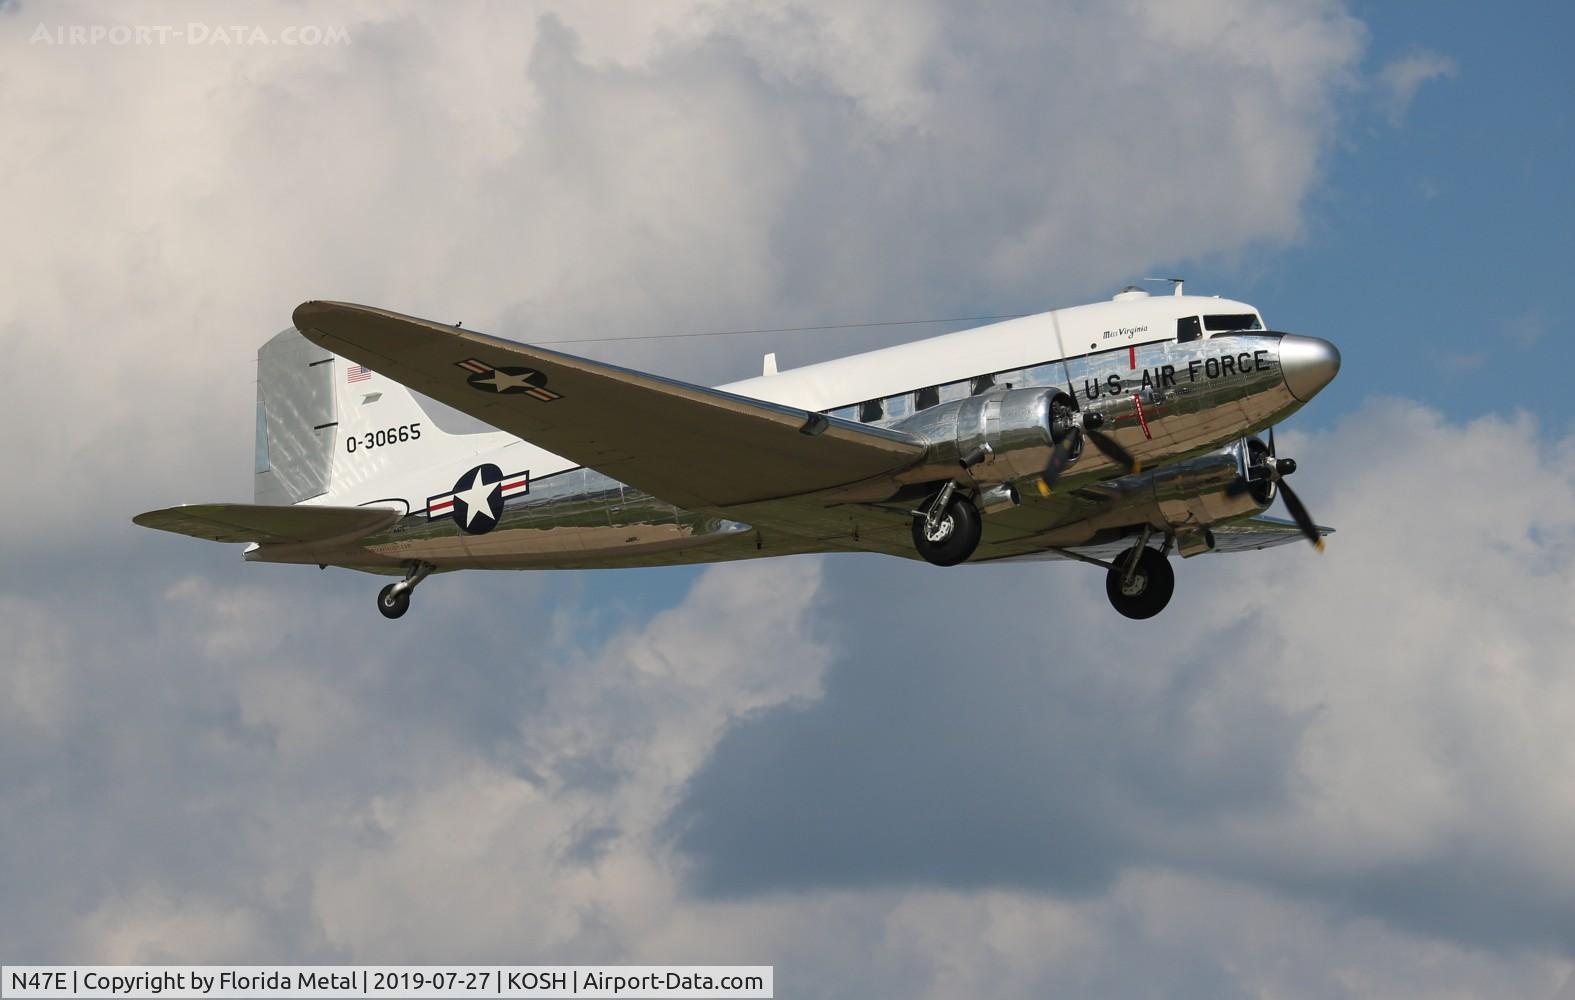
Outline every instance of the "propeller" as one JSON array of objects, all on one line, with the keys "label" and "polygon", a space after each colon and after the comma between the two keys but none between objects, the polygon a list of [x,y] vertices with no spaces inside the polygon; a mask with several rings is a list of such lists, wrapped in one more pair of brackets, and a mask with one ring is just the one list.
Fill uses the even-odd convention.
[{"label": "propeller", "polygon": [[1103,454],[1123,469],[1127,475],[1141,471],[1141,462],[1110,436],[1098,429],[1103,424],[1103,415],[1094,412],[1083,414],[1080,423],[1070,408],[1059,410],[1052,422],[1052,433],[1055,443],[1039,484],[1039,492],[1046,497],[1072,457],[1078,453],[1082,440],[1085,436]]},{"label": "propeller", "polygon": [[1284,481],[1280,472],[1271,465],[1271,473],[1276,482],[1287,509],[1303,534],[1314,546],[1319,553],[1324,552],[1325,544],[1316,524],[1305,507],[1295,493]]},{"label": "propeller", "polygon": [[[1265,471],[1268,481],[1276,487],[1299,530],[1320,553],[1324,551],[1325,544],[1316,524],[1305,506],[1284,478],[1296,472],[1297,466],[1293,459],[1277,459],[1273,427],[1269,431],[1267,449],[1267,461],[1261,466]],[[1226,490],[1228,494],[1234,496],[1253,488],[1253,484],[1245,479],[1239,479]],[[1272,501],[1272,497],[1265,497],[1266,500]]]},{"label": "propeller", "polygon": [[1109,435],[1098,429],[1105,420],[1100,413],[1089,413],[1084,416],[1083,429],[1089,439],[1104,455],[1123,468],[1126,474],[1141,472],[1141,462]]}]

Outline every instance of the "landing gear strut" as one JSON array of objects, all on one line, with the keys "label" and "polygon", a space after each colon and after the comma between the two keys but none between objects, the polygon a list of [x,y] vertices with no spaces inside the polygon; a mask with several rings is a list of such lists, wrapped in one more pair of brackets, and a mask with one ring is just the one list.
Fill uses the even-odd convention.
[{"label": "landing gear strut", "polygon": [[921,556],[934,565],[951,566],[965,561],[976,550],[982,534],[982,524],[978,509],[969,499],[955,494],[955,482],[948,481],[934,499],[924,510],[915,512],[912,529],[914,545]]},{"label": "landing gear strut", "polygon": [[1169,560],[1165,554],[1146,545],[1147,531],[1144,539],[1117,559],[1107,572],[1106,589],[1110,602],[1121,615],[1133,619],[1146,619],[1154,616],[1164,609],[1173,594],[1175,582],[1173,570]]},{"label": "landing gear strut", "polygon": [[404,580],[385,586],[378,594],[377,603],[378,609],[383,616],[390,619],[396,619],[404,615],[409,607],[411,594],[416,586],[436,568],[432,564],[418,561],[410,563],[407,568],[407,574]]}]

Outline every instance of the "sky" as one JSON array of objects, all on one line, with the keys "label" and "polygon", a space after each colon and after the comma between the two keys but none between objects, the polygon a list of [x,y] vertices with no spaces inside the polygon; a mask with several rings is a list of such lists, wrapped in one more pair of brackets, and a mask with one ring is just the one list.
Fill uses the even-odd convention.
[{"label": "sky", "polygon": [[[1560,384],[1573,359],[1555,312],[1574,241],[1568,8],[1210,0],[1067,4],[838,3],[244,4],[226,6],[0,2],[0,265],[11,279],[0,309],[0,458],[22,489],[0,542],[0,960],[7,962],[480,962],[774,964],[779,996],[1575,997],[1575,432]],[[1254,302],[1274,328],[1331,338],[1345,355],[1341,377],[1278,433],[1302,498],[1336,533],[1322,558],[1301,546],[1177,562],[1177,597],[1159,619],[1131,623],[1109,611],[1097,571],[1043,564],[951,569],[850,554],[689,569],[439,576],[397,624],[376,615],[374,577],[240,562],[239,550],[136,529],[132,514],[172,503],[250,499],[255,349],[310,297],[366,302],[531,342],[1008,313],[1095,301],[1147,276],[1175,274],[1193,291]],[[586,343],[585,354],[708,383],[754,375],[766,350],[787,367],[912,338],[930,327]],[[61,28],[193,26],[209,41],[71,44]],[[264,35],[342,28],[337,43],[286,45],[212,35],[236,24]]]}]

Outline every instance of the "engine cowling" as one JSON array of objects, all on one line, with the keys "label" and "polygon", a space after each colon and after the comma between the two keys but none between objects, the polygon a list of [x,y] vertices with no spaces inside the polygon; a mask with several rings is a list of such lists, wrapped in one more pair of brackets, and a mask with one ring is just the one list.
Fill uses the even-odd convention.
[{"label": "engine cowling", "polygon": [[1168,524],[1175,533],[1179,554],[1189,557],[1213,549],[1212,527],[1222,522],[1264,512],[1274,500],[1272,485],[1247,478],[1252,465],[1268,453],[1266,446],[1256,438],[1244,438],[1224,448],[1168,465],[1143,474],[1117,480],[1100,487],[1110,492],[1111,505],[1097,518],[1112,525],[1135,523]]},{"label": "engine cowling", "polygon": [[1009,483],[1042,473],[1058,435],[1064,433],[1075,405],[1065,391],[1040,387],[1020,389],[1002,388],[921,411],[896,425],[899,429],[919,435],[929,442],[929,450],[914,477],[957,478],[981,486]]},{"label": "engine cowling", "polygon": [[1266,496],[1257,484],[1248,485],[1245,478],[1253,453],[1252,446],[1264,447],[1254,438],[1245,438],[1226,448],[1158,469],[1152,475],[1152,501],[1156,510],[1164,520],[1174,525],[1192,524],[1206,526],[1239,517],[1262,513],[1274,499],[1271,491]]}]

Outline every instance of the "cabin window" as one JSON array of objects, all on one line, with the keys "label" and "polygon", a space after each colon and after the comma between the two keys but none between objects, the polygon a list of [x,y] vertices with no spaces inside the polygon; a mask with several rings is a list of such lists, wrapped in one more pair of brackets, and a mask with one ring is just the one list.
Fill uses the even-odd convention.
[{"label": "cabin window", "polygon": [[995,379],[993,375],[985,374],[972,379],[970,389],[971,395],[979,395],[987,392],[995,386]]},{"label": "cabin window", "polygon": [[865,423],[872,423],[880,421],[884,416],[882,401],[877,399],[863,402],[859,406],[859,421]]},{"label": "cabin window", "polygon": [[1177,341],[1183,343],[1199,339],[1202,335],[1199,318],[1195,316],[1191,316],[1177,319]]},{"label": "cabin window", "polygon": [[940,401],[940,393],[939,386],[930,386],[914,391],[914,406],[916,410],[922,410],[936,406]]},{"label": "cabin window", "polygon": [[1221,332],[1251,330],[1262,330],[1263,326],[1257,315],[1253,313],[1244,314],[1227,314],[1205,315],[1204,320],[1204,328],[1211,332]]}]

